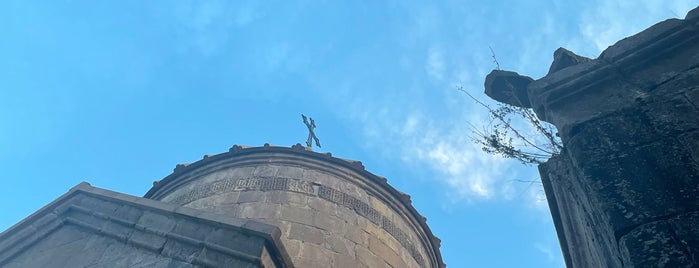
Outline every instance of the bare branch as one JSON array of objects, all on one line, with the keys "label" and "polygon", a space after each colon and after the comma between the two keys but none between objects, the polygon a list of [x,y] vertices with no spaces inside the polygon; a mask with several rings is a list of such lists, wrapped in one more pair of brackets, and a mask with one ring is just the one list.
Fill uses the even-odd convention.
[{"label": "bare branch", "polygon": [[491,50],[491,55],[495,64],[496,64],[496,70],[500,70],[500,67],[499,62],[498,62],[494,52],[491,46],[489,46],[490,52]]},{"label": "bare branch", "polygon": [[[478,104],[487,109],[491,118],[490,122],[479,131],[473,124],[468,123],[475,137],[470,137],[475,143],[482,146],[482,150],[490,154],[498,155],[507,158],[512,158],[516,159],[524,164],[539,164],[552,156],[560,152],[562,146],[553,129],[539,120],[531,109],[513,106],[505,104],[498,104],[498,108],[493,108],[473,96],[462,87],[457,86],[457,90],[461,91]],[[544,142],[534,136],[526,136],[519,130],[512,126],[513,115],[516,120],[516,118],[522,119],[532,125],[538,134],[544,137]]]}]

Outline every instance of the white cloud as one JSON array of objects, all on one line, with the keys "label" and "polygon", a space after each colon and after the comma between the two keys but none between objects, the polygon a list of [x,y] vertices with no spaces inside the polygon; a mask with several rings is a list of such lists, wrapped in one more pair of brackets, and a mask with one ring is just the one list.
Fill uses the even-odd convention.
[{"label": "white cloud", "polygon": [[364,128],[364,135],[372,142],[378,144],[389,144],[393,146],[381,146],[390,150],[394,150],[401,155],[402,160],[413,165],[424,165],[429,168],[434,175],[434,179],[443,183],[450,189],[448,196],[454,202],[466,200],[475,201],[495,198],[502,199],[509,199],[513,187],[509,181],[515,173],[512,169],[511,162],[484,153],[468,136],[470,132],[466,123],[467,118],[473,120],[479,116],[474,113],[461,112],[452,118],[436,118],[423,115],[420,111],[413,111],[406,115],[392,113],[389,108],[383,107],[377,111],[370,117],[362,117]]},{"label": "white cloud", "polygon": [[579,26],[583,41],[586,40],[591,44],[600,52],[617,41],[634,34],[666,18],[677,17],[683,18],[687,12],[696,6],[696,2],[691,0],[667,1],[637,0],[625,0],[623,1],[601,1],[594,5],[589,9],[583,11]]},{"label": "white cloud", "polygon": [[218,0],[211,1],[180,1],[173,5],[174,10],[169,10],[173,13],[168,15],[174,16],[175,22],[174,28],[179,36],[180,50],[187,52],[193,51],[199,53],[204,56],[212,56],[220,52],[226,46],[234,31],[238,28],[247,26],[261,16],[259,9],[256,5],[256,2],[250,1],[231,2]]},{"label": "white cloud", "polygon": [[430,50],[427,56],[425,69],[430,77],[435,80],[440,81],[444,78],[445,67],[445,63],[442,51],[438,49],[430,49]]},{"label": "white cloud", "polygon": [[549,247],[545,245],[542,243],[535,243],[534,245],[535,249],[546,256],[548,261],[550,262],[554,261],[555,258],[553,250]]}]

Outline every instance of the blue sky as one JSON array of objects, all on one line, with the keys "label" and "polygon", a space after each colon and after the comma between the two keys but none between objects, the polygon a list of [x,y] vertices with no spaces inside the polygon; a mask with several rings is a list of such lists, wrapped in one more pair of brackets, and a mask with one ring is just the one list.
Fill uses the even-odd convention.
[{"label": "blue sky", "polygon": [[486,120],[485,113],[454,88],[458,84],[482,98],[484,76],[494,68],[489,47],[495,51],[501,68],[538,78],[546,74],[556,48],[563,47],[592,59],[614,42],[667,18],[682,17],[698,3],[691,1],[492,1],[116,1],[112,2],[78,1],[4,1],[0,6],[0,187],[0,230],[6,229],[84,180],[95,186],[142,197],[153,181],[167,176],[177,163],[194,162],[204,155],[225,152],[234,144],[291,146],[306,140],[306,129],[299,116],[302,112],[314,118],[323,147],[317,151],[332,152],[334,156],[361,160],[369,171],[385,177],[398,189],[412,195],[415,207],[427,217],[433,232],[442,239],[442,254],[448,267],[563,267],[562,257],[541,187],[516,181],[537,178],[536,169],[486,155],[469,139],[468,121],[477,125]]}]

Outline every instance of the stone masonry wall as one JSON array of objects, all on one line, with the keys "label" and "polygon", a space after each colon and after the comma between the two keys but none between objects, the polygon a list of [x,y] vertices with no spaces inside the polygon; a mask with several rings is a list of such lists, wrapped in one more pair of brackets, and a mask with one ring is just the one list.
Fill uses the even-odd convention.
[{"label": "stone masonry wall", "polygon": [[497,100],[515,105],[533,108],[540,118],[556,126],[566,149],[539,167],[566,262],[569,267],[699,267],[699,156],[699,9],[694,9],[684,18],[663,21],[636,35],[623,39],[607,49],[596,59],[583,58],[563,49],[556,51],[549,75],[536,80],[511,72],[495,71],[486,78],[486,93]]},{"label": "stone masonry wall", "polygon": [[[240,157],[219,155],[219,160],[201,164],[184,172],[176,171],[162,189],[152,190],[147,196],[166,202],[237,218],[251,219],[277,226],[282,230],[282,241],[296,267],[444,267],[438,254],[438,240],[424,230],[424,218],[418,218],[404,205],[410,202],[407,195],[395,191],[391,193],[386,189],[385,178],[369,178],[355,171],[355,168],[302,157],[280,154],[264,153]],[[358,166],[359,162],[347,161],[326,156],[322,158]],[[303,154],[319,155],[304,150]]]},{"label": "stone masonry wall", "polygon": [[[416,244],[417,239],[403,219],[381,201],[344,179],[332,174],[290,166],[271,165],[241,167],[209,174],[166,196],[161,200],[194,208],[203,209],[230,216],[257,220],[278,226],[282,231],[283,242],[296,267],[384,267],[387,263],[393,267],[421,267],[425,262],[426,255]],[[368,215],[360,216],[354,209],[355,204],[345,204],[337,199],[343,197],[353,198],[355,203],[363,202]],[[382,222],[387,226],[391,222],[392,233],[372,221]],[[405,241],[402,245],[398,239]]]}]

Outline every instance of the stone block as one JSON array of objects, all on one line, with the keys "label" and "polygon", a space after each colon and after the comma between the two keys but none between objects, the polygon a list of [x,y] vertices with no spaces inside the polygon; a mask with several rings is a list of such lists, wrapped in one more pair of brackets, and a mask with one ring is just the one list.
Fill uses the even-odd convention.
[{"label": "stone block", "polygon": [[610,154],[604,158],[584,162],[579,158],[574,161],[586,178],[584,182],[592,197],[600,207],[600,212],[607,214],[614,230],[619,230],[643,223],[650,219],[696,208],[698,201],[696,193],[699,193],[699,175],[691,162],[691,158],[682,146],[671,140],[657,142],[626,151],[622,154]]},{"label": "stone block", "polygon": [[357,243],[350,241],[343,237],[332,234],[327,234],[324,239],[324,246],[325,248],[337,253],[349,256],[355,256],[354,248]]},{"label": "stone block", "polygon": [[345,222],[346,225],[353,226],[359,226],[358,221],[360,217],[357,214],[354,210],[350,208],[340,207],[338,206],[334,214],[337,218]]},{"label": "stone block", "polygon": [[290,239],[294,239],[302,241],[305,243],[310,243],[318,245],[323,245],[325,235],[323,231],[313,226],[295,223],[291,222],[288,237]]},{"label": "stone block", "polygon": [[232,218],[236,217],[240,217],[241,210],[242,210],[241,206],[237,204],[229,204],[231,205],[219,206],[208,206],[208,205],[201,207],[192,207],[194,208],[201,209],[205,209],[214,213],[221,215],[227,215],[227,216]]},{"label": "stone block", "polygon": [[238,167],[234,169],[227,170],[224,177],[229,178],[247,178],[252,177],[256,168],[255,166],[247,166],[243,167]]},{"label": "stone block", "polygon": [[[187,205],[191,207],[196,206],[195,202],[205,203],[209,206],[219,206],[223,205],[224,206],[239,203],[239,198],[242,192],[238,191],[231,191],[212,195],[195,201]],[[247,195],[246,198],[250,198]]]},{"label": "stone block", "polygon": [[300,254],[302,241],[294,239],[290,239],[286,238],[283,241],[284,246],[289,254],[292,258],[295,258]]},{"label": "stone block", "polygon": [[390,236],[385,236],[382,240],[383,244],[384,243],[391,249],[395,252],[399,253],[403,248],[401,244],[397,241],[395,237],[388,235]]},{"label": "stone block", "polygon": [[625,267],[675,267],[679,268],[684,267],[688,268],[695,267],[698,263],[693,260],[681,242],[675,238],[675,234],[666,221],[657,221],[638,226],[619,239],[619,246],[621,251],[622,261]]},{"label": "stone block", "polygon": [[66,219],[65,222],[67,223],[74,224],[79,226],[88,227],[92,229],[100,229],[103,224],[108,221],[103,218],[96,216],[98,215],[91,214],[89,210],[85,211],[81,206],[79,210],[74,207],[65,214]]},{"label": "stone block", "polygon": [[699,223],[699,211],[694,211],[692,212],[684,213],[671,218],[668,221],[675,236],[674,237],[684,249],[686,254],[694,261],[694,265],[699,265]]},{"label": "stone block", "polygon": [[376,237],[369,237],[369,249],[372,253],[381,258],[393,267],[404,267],[403,262],[397,253],[395,252],[378,238]]},{"label": "stone block", "polygon": [[401,259],[405,261],[406,266],[404,267],[415,268],[422,268],[415,260],[410,254],[407,250],[402,250],[400,253]]},{"label": "stone block", "polygon": [[303,180],[315,183],[329,187],[333,188],[337,188],[342,179],[337,177],[334,175],[319,171],[310,169],[304,170]]},{"label": "stone block", "polygon": [[653,98],[644,103],[644,113],[648,116],[650,124],[658,134],[654,137],[674,137],[682,133],[699,128],[699,112],[693,104],[689,102],[684,94],[680,93]]},{"label": "stone block", "polygon": [[623,62],[618,63],[617,67],[623,75],[623,79],[633,84],[638,85],[645,90],[651,90],[657,86],[671,81],[682,75],[683,72],[696,67],[696,63],[699,62],[699,46],[694,45],[699,39],[696,28],[692,30],[682,29],[675,32],[671,32],[667,35],[674,35],[674,39],[682,39],[673,41],[664,40],[652,45],[655,47],[648,49],[642,49],[633,53],[634,57]]},{"label": "stone block", "polygon": [[213,227],[209,225],[202,224],[197,221],[193,221],[190,219],[182,218],[184,219],[178,219],[175,226],[171,232],[194,240],[203,241],[207,237],[209,233],[213,231]]},{"label": "stone block", "polygon": [[[351,228],[346,228],[344,235],[344,237],[353,242],[362,246],[368,246],[368,234],[361,225],[357,225],[359,226],[354,226]],[[363,221],[366,222],[366,220]]]},{"label": "stone block", "polygon": [[367,249],[363,247],[357,247],[356,250],[356,256],[359,261],[365,265],[369,267],[385,267],[386,263],[380,258]]},{"label": "stone block", "polygon": [[[687,98],[693,105],[696,109],[699,109],[699,86],[687,86],[689,87],[684,87],[686,88],[685,95]],[[699,68],[697,68],[696,73],[698,74],[694,74],[698,77],[699,77]],[[699,84],[699,82],[696,83]]]},{"label": "stone block", "polygon": [[575,155],[579,161],[588,161],[603,158],[607,156],[609,151],[618,152],[655,141],[657,132],[651,127],[649,120],[640,108],[630,108],[605,115],[597,118],[574,126],[566,132],[561,133],[561,137],[570,155]]},{"label": "stone block", "polygon": [[301,254],[298,258],[294,260],[294,264],[298,267],[318,267],[323,264],[327,264],[331,263],[331,256],[329,251],[318,245],[314,244],[306,243],[301,243]]},{"label": "stone block", "polygon": [[177,222],[170,216],[166,215],[149,211],[145,211],[138,220],[137,225],[144,226],[148,226],[144,228],[164,233],[170,232]]},{"label": "stone block", "polygon": [[140,218],[143,212],[143,210],[138,208],[134,206],[126,205],[122,205],[111,214],[109,215],[111,216],[125,222],[134,223]]},{"label": "stone block", "polygon": [[254,219],[274,219],[278,218],[281,210],[282,210],[282,206],[278,204],[254,203],[246,203],[240,205],[240,211],[239,216],[243,218]]},{"label": "stone block", "polygon": [[[670,95],[686,93],[690,93],[695,90],[699,85],[699,68],[692,68],[692,69],[680,71],[677,75],[670,80],[663,83],[652,89],[652,91],[644,95],[649,98],[662,98]],[[689,98],[690,103],[694,98]]]},{"label": "stone block", "polygon": [[266,193],[266,202],[274,204],[295,204],[305,206],[307,203],[308,196],[298,193],[282,191],[271,191]]},{"label": "stone block", "polygon": [[261,253],[265,242],[263,238],[255,236],[250,236],[234,230],[223,228],[219,228],[208,234],[205,240],[206,244],[214,244],[226,248],[228,248],[254,256],[259,256]]},{"label": "stone block", "polygon": [[299,179],[303,179],[304,169],[299,167],[289,166],[279,166],[278,169],[276,176],[279,177],[286,178]]},{"label": "stone block", "polygon": [[330,201],[317,197],[309,197],[308,200],[308,206],[313,209],[323,214],[330,215],[334,215],[339,206],[336,204],[330,202]]},{"label": "stone block", "polygon": [[382,236],[386,235],[384,231],[378,226],[374,223],[372,222],[370,222],[364,226],[364,231],[368,233],[370,237],[373,236],[373,237]]},{"label": "stone block", "polygon": [[277,166],[269,165],[259,165],[255,167],[253,174],[254,177],[272,177],[276,176],[278,171],[278,167]]},{"label": "stone block", "polygon": [[331,253],[332,259],[332,266],[338,268],[346,268],[344,267],[351,268],[364,268],[368,267],[355,258],[354,255],[350,256],[345,255],[343,254],[333,253],[332,255]]},{"label": "stone block", "polygon": [[245,191],[240,193],[238,197],[237,202],[238,203],[262,202],[265,198],[265,196],[264,192],[258,191]]},{"label": "stone block", "polygon": [[174,239],[168,239],[164,245],[161,254],[168,257],[190,263],[201,253],[201,248],[190,244],[181,242]]},{"label": "stone block", "polygon": [[335,217],[325,213],[315,213],[313,219],[313,225],[321,229],[329,232],[333,234],[344,234],[344,224]]},{"label": "stone block", "polygon": [[72,202],[73,206],[78,207],[87,207],[94,208],[99,211],[108,212],[110,213],[118,210],[122,205],[116,202],[112,202],[98,198],[85,195],[83,195],[78,197]]},{"label": "stone block", "polygon": [[313,225],[313,217],[314,213],[312,209],[307,207],[288,206],[281,210],[280,219],[291,222],[299,223],[307,225]]},{"label": "stone block", "polygon": [[600,56],[600,58],[610,61],[616,61],[631,54],[637,53],[640,47],[647,45],[648,43],[656,41],[660,37],[666,35],[673,30],[683,25],[683,21],[676,19],[670,19],[656,24],[633,36],[628,37],[621,40],[604,50]]},{"label": "stone block", "polygon": [[161,251],[167,239],[163,236],[148,232],[140,230],[134,230],[131,234],[127,243],[140,247],[148,249],[155,251]]},{"label": "stone block", "polygon": [[130,226],[126,226],[122,224],[112,221],[108,221],[110,222],[107,222],[102,226],[101,231],[121,241],[127,241],[131,235],[134,229]]},{"label": "stone block", "polygon": [[80,267],[86,263],[98,263],[104,254],[115,254],[112,252],[105,252],[108,250],[113,250],[116,245],[123,246],[123,240],[121,241],[96,234],[91,234],[87,240],[73,242],[77,244],[81,244],[80,250],[80,254],[67,254],[69,252],[61,252],[58,254],[65,254],[68,259],[65,263],[65,267]]},{"label": "stone block", "polygon": [[690,131],[682,134],[677,137],[680,144],[682,144],[687,150],[692,159],[692,161],[699,170],[699,131]]}]

